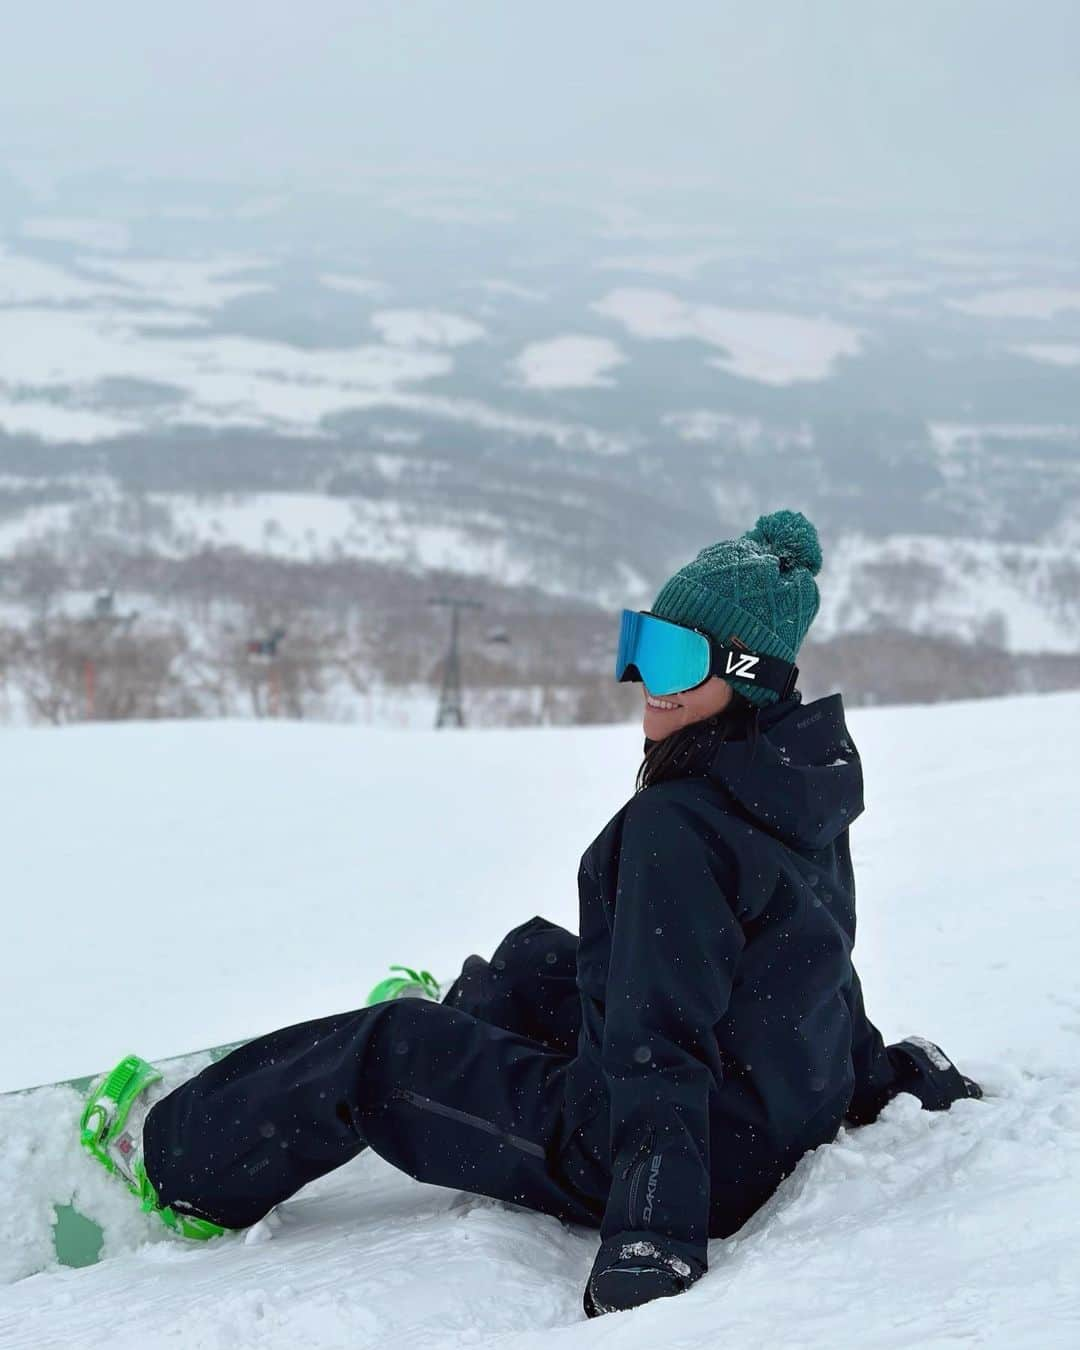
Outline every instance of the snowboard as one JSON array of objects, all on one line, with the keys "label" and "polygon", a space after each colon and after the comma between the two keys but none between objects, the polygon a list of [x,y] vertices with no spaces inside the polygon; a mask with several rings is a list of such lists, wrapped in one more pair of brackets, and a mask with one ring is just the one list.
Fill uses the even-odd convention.
[{"label": "snowboard", "polygon": [[[88,1092],[106,1071],[0,1094],[0,1133],[21,1159],[17,1194],[0,1197],[0,1285],[57,1265],[77,1268],[93,1265],[112,1251],[129,1249],[148,1241],[175,1240],[154,1216],[142,1213],[135,1197],[84,1150],[79,1139],[79,1120]],[[155,1060],[167,1091],[247,1042],[243,1040],[188,1054]],[[10,1205],[30,1213],[12,1215],[11,1222],[3,1211]]]}]

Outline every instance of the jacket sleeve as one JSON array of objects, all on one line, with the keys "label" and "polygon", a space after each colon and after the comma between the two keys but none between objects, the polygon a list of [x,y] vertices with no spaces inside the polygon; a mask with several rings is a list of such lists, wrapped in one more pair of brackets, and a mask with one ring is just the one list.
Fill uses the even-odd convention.
[{"label": "jacket sleeve", "polygon": [[880,1033],[866,1015],[861,985],[857,972],[852,966],[852,977],[846,995],[852,1030],[852,1061],[854,1073],[854,1090],[845,1119],[852,1124],[859,1125],[872,1122],[883,1107],[898,1090],[895,1085],[896,1075]]},{"label": "jacket sleeve", "polygon": [[603,1239],[640,1240],[642,1233],[697,1273],[704,1268],[710,1203],[709,1090],[723,1076],[714,1028],[727,1010],[744,936],[731,905],[738,867],[730,850],[685,802],[646,789],[628,807],[621,838],[606,997],[601,1063],[609,1094],[612,1183],[601,1231]]},{"label": "jacket sleeve", "polygon": [[852,1058],[855,1080],[854,1090],[846,1115],[846,1121],[856,1126],[871,1123],[888,1101],[903,1091],[915,1095],[925,1109],[943,1110],[962,1097],[982,1098],[982,1090],[976,1082],[961,1073],[938,1045],[920,1037],[911,1037],[886,1047],[878,1030],[866,1016],[860,981],[853,967],[847,998],[852,1026]]}]

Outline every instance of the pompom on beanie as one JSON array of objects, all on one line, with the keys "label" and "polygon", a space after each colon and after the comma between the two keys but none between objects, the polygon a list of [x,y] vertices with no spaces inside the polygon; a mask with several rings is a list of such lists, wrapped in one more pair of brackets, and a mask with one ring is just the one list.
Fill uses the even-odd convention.
[{"label": "pompom on beanie", "polygon": [[[781,510],[759,517],[754,527],[733,540],[721,541],[700,551],[694,560],[675,573],[661,588],[650,610],[654,615],[704,631],[721,643],[737,636],[752,652],[779,657],[794,664],[803,640],[818,611],[821,602],[815,578],[823,564],[817,529],[800,511]],[[777,693],[742,679],[725,677],[730,686],[760,708],[777,701]]]}]

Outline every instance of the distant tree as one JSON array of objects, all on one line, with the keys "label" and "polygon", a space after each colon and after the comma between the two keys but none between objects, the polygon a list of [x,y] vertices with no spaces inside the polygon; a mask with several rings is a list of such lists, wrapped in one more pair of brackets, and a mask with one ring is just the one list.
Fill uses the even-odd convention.
[{"label": "distant tree", "polygon": [[134,630],[93,620],[54,616],[30,626],[11,662],[11,678],[23,695],[30,711],[37,719],[56,724],[92,718],[99,721],[174,716],[181,687],[178,668],[186,643],[182,629],[172,626]]}]

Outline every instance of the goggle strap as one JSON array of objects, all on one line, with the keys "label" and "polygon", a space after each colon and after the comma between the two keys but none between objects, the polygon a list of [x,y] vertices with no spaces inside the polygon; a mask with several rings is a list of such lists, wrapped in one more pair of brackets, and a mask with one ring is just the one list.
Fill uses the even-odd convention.
[{"label": "goggle strap", "polygon": [[790,697],[796,687],[799,671],[798,666],[775,656],[751,653],[743,644],[736,642],[722,642],[711,639],[712,659],[710,675],[742,679],[776,692],[782,701]]}]

